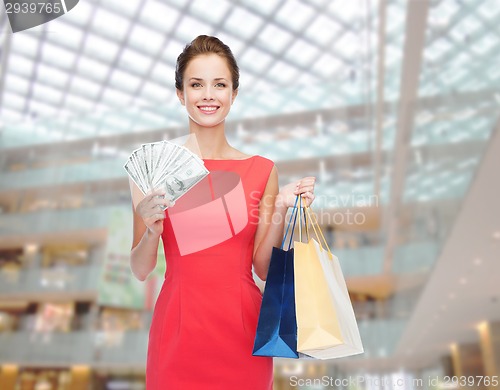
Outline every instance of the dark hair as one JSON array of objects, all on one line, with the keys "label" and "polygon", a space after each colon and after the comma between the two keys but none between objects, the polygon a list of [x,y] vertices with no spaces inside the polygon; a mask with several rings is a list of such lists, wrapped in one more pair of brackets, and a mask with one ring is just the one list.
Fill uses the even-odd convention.
[{"label": "dark hair", "polygon": [[182,53],[178,56],[176,65],[175,76],[175,86],[177,89],[182,91],[183,87],[183,79],[185,70],[190,61],[198,55],[209,54],[216,54],[226,59],[232,78],[233,90],[236,90],[239,86],[239,69],[235,59],[229,47],[217,38],[213,36],[200,35],[186,45]]}]

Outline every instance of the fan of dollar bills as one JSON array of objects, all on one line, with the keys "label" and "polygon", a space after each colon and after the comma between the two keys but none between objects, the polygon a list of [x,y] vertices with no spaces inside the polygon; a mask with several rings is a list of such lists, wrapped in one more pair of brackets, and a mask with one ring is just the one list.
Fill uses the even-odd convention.
[{"label": "fan of dollar bills", "polygon": [[175,201],[206,176],[210,173],[206,168],[203,161],[194,153],[185,147],[168,141],[161,141],[159,142],[144,144],[139,148],[133,151],[124,166],[128,174],[144,195],[153,190],[160,189],[166,189],[166,198],[172,201]]}]

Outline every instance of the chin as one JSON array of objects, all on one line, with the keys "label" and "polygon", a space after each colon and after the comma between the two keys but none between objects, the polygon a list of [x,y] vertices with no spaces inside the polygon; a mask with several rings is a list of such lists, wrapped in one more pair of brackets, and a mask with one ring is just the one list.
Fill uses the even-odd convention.
[{"label": "chin", "polygon": [[220,124],[225,121],[225,117],[221,118],[214,118],[210,120],[204,119],[206,118],[201,118],[193,116],[190,116],[190,119],[194,122],[201,127],[211,128],[216,126]]}]

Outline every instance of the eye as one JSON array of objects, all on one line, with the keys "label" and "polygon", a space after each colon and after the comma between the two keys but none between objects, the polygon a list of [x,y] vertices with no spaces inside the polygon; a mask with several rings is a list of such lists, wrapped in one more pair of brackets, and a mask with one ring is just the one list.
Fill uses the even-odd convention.
[{"label": "eye", "polygon": [[225,88],[226,86],[226,84],[221,82],[222,83],[218,83],[217,82],[216,87],[220,87]]},{"label": "eye", "polygon": [[195,88],[201,87],[201,84],[197,82],[193,83],[190,85]]}]

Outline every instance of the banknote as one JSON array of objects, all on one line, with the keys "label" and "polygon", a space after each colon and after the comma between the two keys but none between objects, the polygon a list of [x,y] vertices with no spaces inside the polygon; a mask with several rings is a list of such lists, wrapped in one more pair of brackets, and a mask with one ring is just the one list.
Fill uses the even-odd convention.
[{"label": "banknote", "polygon": [[155,178],[155,186],[165,182],[165,176],[170,173],[175,171],[185,164],[188,159],[192,157],[191,153],[178,147],[175,151],[173,155],[170,159],[168,167],[168,170],[163,170],[162,173]]},{"label": "banknote", "polygon": [[132,162],[129,160],[124,166],[125,169],[130,177],[133,181],[141,190],[144,193],[143,189],[141,188],[142,186],[141,182],[137,174],[137,172],[132,166]]},{"label": "banknote", "polygon": [[187,160],[174,171],[165,175],[164,182],[166,193],[166,198],[175,201],[178,199],[197,183],[206,176],[204,167],[194,156],[190,156]]},{"label": "banknote", "polygon": [[161,141],[157,142],[142,144],[140,148],[134,149],[124,165],[124,168],[132,180],[144,195],[156,189],[165,189],[167,198],[173,201],[178,199],[206,176],[209,172],[206,168],[202,159],[186,147],[167,141]]}]

